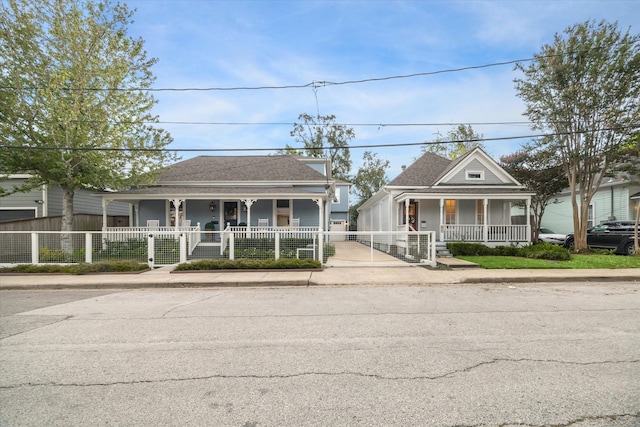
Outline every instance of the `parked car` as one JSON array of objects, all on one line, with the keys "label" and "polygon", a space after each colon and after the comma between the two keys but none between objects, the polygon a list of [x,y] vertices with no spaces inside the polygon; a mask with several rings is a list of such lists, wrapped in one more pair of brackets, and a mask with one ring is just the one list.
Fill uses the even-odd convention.
[{"label": "parked car", "polygon": [[556,233],[550,229],[546,228],[540,228],[540,232],[538,238],[539,241],[549,243],[563,245],[565,242],[567,235],[565,234]]},{"label": "parked car", "polygon": [[[616,253],[626,255],[635,255],[634,240],[634,233],[635,221],[612,221],[610,222],[605,222],[587,230],[587,244],[589,248],[613,249]],[[574,243],[574,235],[572,233],[567,235],[564,245],[567,249],[573,247]]]}]

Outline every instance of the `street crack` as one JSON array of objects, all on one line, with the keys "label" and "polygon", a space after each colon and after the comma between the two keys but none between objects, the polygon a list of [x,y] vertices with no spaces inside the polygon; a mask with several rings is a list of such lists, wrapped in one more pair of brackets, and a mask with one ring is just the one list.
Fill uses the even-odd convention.
[{"label": "street crack", "polygon": [[401,376],[388,376],[379,374],[348,371],[337,372],[319,371],[313,371],[285,374],[258,375],[254,374],[234,375],[218,374],[194,377],[172,378],[107,382],[97,383],[60,383],[56,382],[36,383],[28,383],[0,386],[0,390],[13,389],[23,387],[91,387],[146,384],[194,381],[217,379],[287,379],[311,376],[329,376],[333,377],[344,376],[353,376],[388,381],[421,381],[426,380],[430,381],[453,377],[459,374],[470,372],[480,367],[499,363],[519,363],[523,362],[544,363],[550,363],[583,366],[611,364],[622,364],[639,363],[640,359],[613,361],[583,362],[566,361],[547,359],[516,359],[499,358],[482,362],[459,369],[453,370],[439,375]]}]

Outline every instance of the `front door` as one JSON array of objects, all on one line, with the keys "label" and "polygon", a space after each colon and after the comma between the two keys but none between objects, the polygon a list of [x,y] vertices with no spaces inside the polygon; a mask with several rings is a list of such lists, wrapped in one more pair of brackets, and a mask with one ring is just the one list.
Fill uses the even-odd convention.
[{"label": "front door", "polygon": [[413,229],[414,231],[419,229],[418,228],[418,202],[414,201],[411,201],[409,205],[409,220],[410,230]]},{"label": "front door", "polygon": [[279,227],[288,227],[290,224],[290,200],[276,200],[276,225]]},{"label": "front door", "polygon": [[224,201],[224,227],[227,223],[233,226],[238,226],[237,209],[237,202],[228,202]]}]

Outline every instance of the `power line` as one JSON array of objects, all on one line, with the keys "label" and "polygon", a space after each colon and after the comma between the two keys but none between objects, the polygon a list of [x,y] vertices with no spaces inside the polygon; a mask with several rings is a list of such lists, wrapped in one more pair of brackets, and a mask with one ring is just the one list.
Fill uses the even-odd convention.
[{"label": "power line", "polygon": [[[292,126],[296,124],[295,122],[217,122],[195,121],[120,121],[98,120],[74,120],[69,123],[99,123],[122,124],[160,124],[183,125],[201,125],[224,126]],[[532,125],[530,121],[498,121],[494,122],[452,122],[418,123],[335,123],[339,126],[364,127],[418,127],[441,126],[449,126],[470,125],[474,126],[493,125]]]},{"label": "power line", "polygon": [[[406,143],[373,144],[357,145],[341,147],[314,147],[314,149],[321,150],[330,149],[334,150],[341,149],[387,148],[442,144],[448,144],[466,142],[490,142],[523,139],[530,139],[546,137],[554,137],[575,134],[580,134],[593,133],[607,131],[622,131],[634,128],[632,125],[620,128],[611,128],[595,129],[573,132],[567,132],[536,134],[511,136],[462,140],[440,141],[429,141]],[[0,149],[15,149],[34,150],[53,151],[57,150],[78,151],[118,151],[141,152],[244,152],[267,151],[286,151],[286,147],[268,148],[180,148],[173,149],[167,148],[111,148],[89,147],[52,147],[30,146],[0,145]]]},{"label": "power line", "polygon": [[[316,89],[322,87],[367,83],[428,76],[501,66],[515,64],[521,62],[530,62],[537,58],[524,58],[520,59],[478,65],[424,72],[415,73],[403,75],[399,75],[333,82],[329,81],[314,81],[304,84],[281,85],[279,86],[249,86],[227,87],[206,87],[200,88],[196,87],[186,88],[153,88],[149,87],[121,88],[60,88],[64,91],[138,91],[157,92],[183,92],[196,91],[200,92],[211,91],[239,91],[262,90],[274,90],[295,89],[312,88]],[[35,90],[48,89],[47,87],[33,86],[25,86],[21,87],[11,86],[1,86],[0,89],[7,90]]]}]

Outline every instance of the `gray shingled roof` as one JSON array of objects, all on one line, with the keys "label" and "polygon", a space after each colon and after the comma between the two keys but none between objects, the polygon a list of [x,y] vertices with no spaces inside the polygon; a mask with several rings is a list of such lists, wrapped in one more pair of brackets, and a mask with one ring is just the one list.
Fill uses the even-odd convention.
[{"label": "gray shingled roof", "polygon": [[326,181],[326,177],[321,173],[299,161],[295,156],[285,155],[276,155],[274,156],[198,156],[175,164],[168,167],[160,173],[158,183],[171,183],[204,182],[211,183],[230,182],[275,182]]},{"label": "gray shingled roof", "polygon": [[408,167],[399,175],[388,184],[388,186],[409,186],[413,187],[420,186],[430,186],[434,184],[441,175],[451,167],[454,162],[433,153],[425,153]]},{"label": "gray shingled roof", "polygon": [[303,195],[309,196],[310,195],[324,196],[324,193],[315,193],[291,186],[284,187],[282,186],[176,186],[170,185],[166,186],[155,186],[135,188],[117,193],[121,195],[173,195],[178,194],[182,196],[193,196],[204,195],[208,197],[215,195],[224,196],[229,195],[248,194],[253,195],[270,194]]}]

